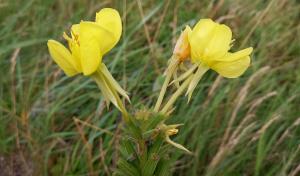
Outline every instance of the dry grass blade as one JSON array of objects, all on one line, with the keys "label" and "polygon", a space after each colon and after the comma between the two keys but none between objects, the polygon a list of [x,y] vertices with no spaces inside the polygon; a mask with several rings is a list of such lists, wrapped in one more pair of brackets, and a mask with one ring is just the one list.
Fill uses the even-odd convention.
[{"label": "dry grass blade", "polygon": [[237,96],[237,99],[235,100],[234,109],[228,123],[225,133],[223,137],[221,146],[223,146],[226,142],[228,139],[230,131],[233,127],[233,125],[237,116],[237,114],[241,106],[243,105],[244,101],[248,94],[249,89],[253,82],[256,81],[270,69],[270,67],[269,66],[265,66],[259,70],[254,74],[250,77]]},{"label": "dry grass blade", "polygon": [[177,40],[176,35],[177,28],[178,14],[178,0],[175,0],[175,7],[173,13],[172,30],[173,28],[172,33],[172,37],[173,35],[172,42],[172,46],[175,46]]},{"label": "dry grass blade", "polygon": [[285,139],[290,136],[290,133],[293,128],[295,128],[300,125],[300,117],[298,117],[291,126],[288,127],[281,136],[275,145],[276,148],[280,143],[282,143],[284,140]]},{"label": "dry grass blade", "polygon": [[259,104],[260,106],[262,102],[272,97],[277,95],[277,92],[275,91],[273,91],[269,93],[264,96],[257,99],[252,102],[250,107],[247,113],[247,114],[252,113],[256,113],[254,112],[257,107],[259,107]]},{"label": "dry grass blade", "polygon": [[82,141],[86,149],[87,159],[88,164],[89,168],[89,173],[90,175],[94,175],[93,161],[92,150],[92,146],[88,141],[88,140],[85,136],[85,134],[82,128],[78,122],[79,122],[77,118],[73,118],[75,124],[78,132],[80,135]]},{"label": "dry grass blade", "polygon": [[271,119],[267,121],[256,133],[251,140],[251,142],[257,140],[262,134],[266,132],[266,131],[275,121],[279,120],[281,116],[279,115],[281,114],[276,114],[274,115],[270,118]]},{"label": "dry grass blade", "polygon": [[300,163],[295,169],[291,171],[291,173],[287,176],[296,176],[300,174]]},{"label": "dry grass blade", "polygon": [[96,130],[100,131],[109,135],[114,135],[112,132],[106,129],[103,129],[89,123],[85,121],[83,121],[75,117],[73,118],[76,123],[79,123],[77,122],[84,124],[82,125],[87,126]]},{"label": "dry grass blade", "polygon": [[224,4],[224,0],[219,0],[217,4],[213,7],[209,15],[207,15],[211,18],[214,18],[216,14],[223,5]]},{"label": "dry grass blade", "polygon": [[[11,83],[11,93],[12,107],[12,112],[15,116],[16,114],[16,88],[15,81],[16,83],[15,69],[17,61],[16,60],[18,55],[20,51],[20,48],[17,48],[12,55],[10,60],[11,64],[10,69],[10,73],[12,78]],[[17,118],[14,123],[14,126],[16,134],[16,142],[17,148],[21,149],[20,148],[19,131],[17,122]]]},{"label": "dry grass blade", "polygon": [[105,163],[105,159],[106,151],[103,150],[103,140],[104,139],[100,138],[99,144],[100,148],[99,146],[100,154],[99,153],[100,157],[100,161],[104,168],[104,170],[107,175],[111,175],[110,170],[109,172],[109,168]]},{"label": "dry grass blade", "polygon": [[240,141],[244,137],[255,127],[256,123],[254,122],[243,128],[239,135],[234,138],[233,138],[227,143],[224,146],[220,147],[218,151],[209,164],[208,169],[208,173],[212,172],[215,168],[227,155],[231,153]]},{"label": "dry grass blade", "polygon": [[211,87],[209,91],[206,99],[202,106],[206,107],[210,102],[212,98],[214,93],[215,93],[215,91],[218,87],[222,81],[223,79],[223,77],[219,75],[218,76],[213,83],[213,85]]},{"label": "dry grass blade", "polygon": [[153,40],[154,41],[156,41],[158,36],[159,36],[159,31],[160,33],[161,26],[163,22],[167,12],[169,8],[170,2],[170,0],[166,0],[166,4],[162,14],[160,17],[159,23],[158,24],[157,29],[154,35]]},{"label": "dry grass blade", "polygon": [[[150,52],[153,58],[153,59],[150,60],[153,62],[155,70],[157,74],[160,74],[160,70],[156,59],[155,53],[155,49],[153,47],[149,31],[148,27],[146,23],[144,23],[144,31],[148,44],[150,48]],[[137,2],[138,7],[140,15],[142,18],[143,20],[145,17],[141,1],[140,0],[136,0]]]},{"label": "dry grass blade", "polygon": [[277,92],[273,91],[274,92],[271,92],[262,97],[259,98],[253,101],[253,104],[252,102],[248,112],[247,113],[244,119],[239,123],[238,127],[234,131],[231,136],[229,140],[230,141],[234,139],[232,138],[236,138],[237,135],[240,134],[241,131],[248,122],[255,117],[255,112],[254,112],[257,107],[265,100],[266,100],[271,97],[277,95]]},{"label": "dry grass blade", "polygon": [[263,19],[271,8],[275,2],[277,0],[272,0],[260,15],[257,19],[255,19],[256,22],[251,29],[248,34],[243,41],[241,45],[241,48],[243,48],[246,44],[249,39],[255,30],[262,21]]},{"label": "dry grass blade", "polygon": [[[280,175],[289,175],[287,174],[291,168],[295,163],[297,161],[294,161],[298,159],[297,158],[299,155],[300,149],[300,145],[298,145],[297,149],[294,151],[293,152],[288,158],[288,159],[284,165],[282,170],[281,171]],[[290,175],[299,172],[297,168],[295,170],[290,172],[292,174],[288,174]]]}]

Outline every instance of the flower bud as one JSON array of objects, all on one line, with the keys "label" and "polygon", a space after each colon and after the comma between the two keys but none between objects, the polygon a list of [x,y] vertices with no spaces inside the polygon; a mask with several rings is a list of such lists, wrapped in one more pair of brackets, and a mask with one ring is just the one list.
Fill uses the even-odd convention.
[{"label": "flower bud", "polygon": [[174,129],[168,129],[166,132],[168,136],[170,136],[174,135],[178,133],[178,129],[172,128]]},{"label": "flower bud", "polygon": [[177,56],[180,61],[184,61],[185,59],[189,58],[190,54],[190,47],[188,39],[188,34],[191,30],[189,26],[186,26],[185,30],[182,32],[179,38],[176,43],[173,53],[173,54]]}]

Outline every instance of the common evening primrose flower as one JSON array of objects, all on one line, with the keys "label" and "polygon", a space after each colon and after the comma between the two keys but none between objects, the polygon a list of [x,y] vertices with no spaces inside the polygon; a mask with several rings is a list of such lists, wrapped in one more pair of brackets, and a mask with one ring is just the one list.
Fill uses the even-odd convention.
[{"label": "common evening primrose flower", "polygon": [[218,73],[222,76],[228,78],[234,78],[238,77],[244,73],[250,64],[250,58],[249,56],[254,48],[250,47],[233,53],[228,51],[232,45],[232,33],[231,29],[227,26],[223,24],[219,24],[215,22],[210,19],[201,19],[195,26],[193,29],[187,27],[188,33],[188,39],[190,47],[190,52],[191,62],[199,66],[193,77],[189,86],[187,93],[190,99],[193,91],[199,81],[203,75],[208,69],[212,69]]},{"label": "common evening primrose flower", "polygon": [[68,76],[72,76],[79,73],[83,73],[85,75],[90,75],[96,71],[102,61],[102,57],[116,45],[120,38],[122,29],[121,19],[119,14],[116,10],[109,8],[105,8],[96,13],[96,22],[86,21],[82,21],[78,24],[72,25],[71,30],[71,38],[64,32],[64,37],[68,42],[70,50],[66,49],[63,45],[58,42],[54,40],[49,40],[48,45],[49,51],[53,59],[64,71]]},{"label": "common evening primrose flower", "polygon": [[214,70],[224,77],[229,78],[234,78],[238,77],[245,72],[245,70],[249,67],[250,61],[250,55],[253,49],[252,47],[247,48],[234,53],[228,52],[231,47],[232,38],[232,34],[231,30],[228,26],[214,22],[210,19],[202,19],[195,25],[194,29],[189,31],[188,38],[190,44],[191,52],[191,56],[192,62],[197,63],[201,63]]},{"label": "common evening primrose flower", "polygon": [[[196,86],[204,74],[210,69],[215,71],[226,78],[236,78],[243,74],[250,65],[250,55],[253,49],[252,47],[247,48],[233,53],[228,51],[232,45],[232,34],[231,30],[228,26],[214,22],[210,19],[201,19],[192,30],[188,25],[178,39],[173,52],[173,56],[169,65],[166,71],[167,72],[165,82],[156,105],[155,107],[159,107],[162,101],[162,98],[165,92],[166,87],[165,83],[169,83],[172,74],[177,74],[178,66],[186,61],[190,63],[188,69],[178,77],[176,76],[172,82],[177,86],[177,90],[171,97],[162,109],[161,113],[167,113],[181,93],[187,88],[186,95],[188,95],[188,101],[190,101],[193,92]],[[182,80],[183,82],[179,87],[178,85]]]},{"label": "common evening primrose flower", "polygon": [[60,43],[54,40],[49,40],[47,44],[51,56],[61,69],[69,76],[73,76],[80,73],[83,73],[83,75],[92,77],[96,82],[101,90],[107,102],[111,102],[124,113],[125,109],[123,106],[117,93],[120,94],[129,100],[127,94],[114,79],[102,61],[102,57],[114,47],[119,40],[122,32],[122,25],[120,16],[117,10],[109,8],[105,8],[96,13],[96,22],[88,21],[82,21],[78,24],[71,25],[71,38],[65,32],[62,36],[67,40],[70,51]]}]

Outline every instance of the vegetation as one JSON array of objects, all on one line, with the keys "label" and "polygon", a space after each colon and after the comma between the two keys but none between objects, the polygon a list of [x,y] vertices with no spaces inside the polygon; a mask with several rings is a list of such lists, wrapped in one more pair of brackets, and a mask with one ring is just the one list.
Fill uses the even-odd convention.
[{"label": "vegetation", "polygon": [[66,77],[49,56],[46,43],[49,38],[62,39],[62,31],[67,31],[72,23],[77,23],[81,19],[91,20],[96,12],[103,7],[112,7],[118,9],[123,19],[123,33],[121,41],[103,60],[115,78],[130,94],[131,106],[139,110],[154,104],[163,81],[162,74],[172,53],[174,43],[186,24],[192,25],[201,18],[210,18],[226,24],[232,28],[236,41],[233,48],[250,46],[254,48],[251,66],[243,76],[237,79],[225,79],[210,70],[195,89],[192,101],[186,105],[186,97],[182,96],[176,104],[177,109],[169,124],[184,123],[179,132],[172,140],[182,144],[194,154],[189,155],[174,148],[170,156],[171,161],[176,161],[172,168],[173,175],[223,175],[227,176],[238,175],[286,175],[295,176],[300,174],[300,150],[299,146],[300,128],[300,68],[300,2],[296,0],[205,0],[201,1],[189,0],[105,0],[101,1],[93,0],[29,0],[25,1],[11,0],[0,1],[0,155],[0,170],[5,175],[15,175],[19,173],[23,175],[111,175],[116,167],[120,153],[114,152],[119,149],[120,143],[121,120],[119,112],[114,107],[107,108],[96,84],[83,76],[77,76],[76,79]]}]

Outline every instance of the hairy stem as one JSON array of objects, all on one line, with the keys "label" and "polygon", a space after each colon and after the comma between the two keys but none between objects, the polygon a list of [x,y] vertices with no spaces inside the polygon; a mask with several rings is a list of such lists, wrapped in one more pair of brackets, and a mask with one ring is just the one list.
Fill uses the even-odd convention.
[{"label": "hairy stem", "polygon": [[122,114],[122,116],[125,122],[128,122],[129,118],[128,113],[119,95],[114,87],[108,78],[105,77],[100,71],[96,71],[92,76],[104,96],[107,100],[108,101],[112,102],[121,112]]},{"label": "hairy stem", "polygon": [[174,103],[177,99],[183,92],[188,86],[191,81],[192,77],[190,77],[183,82],[183,83],[171,97],[161,111],[163,114],[167,113],[167,112],[169,109]]},{"label": "hairy stem", "polygon": [[166,77],[165,79],[162,87],[158,98],[154,108],[154,112],[158,112],[163,100],[165,94],[170,81],[173,73],[176,69],[176,66],[177,68],[179,62],[177,58],[174,56],[172,56],[170,64],[168,68],[167,69],[166,73]]}]

